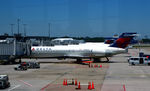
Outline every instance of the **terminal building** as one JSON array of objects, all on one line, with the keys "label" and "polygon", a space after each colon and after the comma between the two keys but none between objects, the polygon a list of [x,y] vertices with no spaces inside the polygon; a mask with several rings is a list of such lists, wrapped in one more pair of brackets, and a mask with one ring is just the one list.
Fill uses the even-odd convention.
[{"label": "terminal building", "polygon": [[53,39],[51,42],[52,47],[54,45],[73,45],[81,43],[85,43],[84,42],[83,40],[78,40],[71,38],[55,38],[57,39]]}]

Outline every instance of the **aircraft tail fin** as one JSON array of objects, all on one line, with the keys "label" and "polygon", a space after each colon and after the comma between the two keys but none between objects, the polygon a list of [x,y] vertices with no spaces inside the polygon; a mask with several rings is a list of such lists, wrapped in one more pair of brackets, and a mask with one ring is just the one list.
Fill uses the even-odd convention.
[{"label": "aircraft tail fin", "polygon": [[121,48],[125,48],[129,45],[127,44],[131,44],[130,43],[133,39],[136,35],[137,37],[137,33],[122,33],[117,40],[115,40],[113,44],[110,45],[110,47],[116,47]]}]

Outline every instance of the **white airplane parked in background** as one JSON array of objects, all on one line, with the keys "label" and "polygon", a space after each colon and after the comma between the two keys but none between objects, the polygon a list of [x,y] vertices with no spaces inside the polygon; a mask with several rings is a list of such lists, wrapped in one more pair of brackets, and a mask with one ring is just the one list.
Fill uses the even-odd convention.
[{"label": "white airplane parked in background", "polygon": [[78,62],[82,61],[83,58],[87,58],[94,59],[94,61],[96,61],[103,57],[106,57],[108,62],[110,60],[107,58],[117,54],[124,53],[126,52],[126,49],[125,49],[133,38],[134,36],[135,38],[135,34],[129,34],[129,35],[125,33],[123,33],[118,39],[114,41],[114,43],[110,45],[111,44],[97,43],[87,43],[76,45],[65,45],[49,46],[32,46],[31,49],[31,57],[38,58],[72,58],[77,59],[77,63]]}]

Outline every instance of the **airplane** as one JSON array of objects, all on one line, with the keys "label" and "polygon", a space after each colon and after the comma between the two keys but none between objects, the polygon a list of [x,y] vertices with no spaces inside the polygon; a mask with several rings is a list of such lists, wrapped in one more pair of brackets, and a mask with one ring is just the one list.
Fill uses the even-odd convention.
[{"label": "airplane", "polygon": [[131,41],[136,35],[134,34],[129,34],[123,33],[118,39],[114,41],[114,43],[110,45],[111,44],[97,43],[87,43],[76,45],[65,45],[49,46],[32,46],[31,49],[31,57],[34,58],[70,58],[77,59],[78,64],[79,63],[81,62],[83,58],[87,58],[91,59],[95,61],[100,61],[100,58],[105,57],[106,57],[108,63],[109,60],[108,57],[113,57],[111,56],[118,54],[127,52],[126,51],[126,49],[125,49]]}]

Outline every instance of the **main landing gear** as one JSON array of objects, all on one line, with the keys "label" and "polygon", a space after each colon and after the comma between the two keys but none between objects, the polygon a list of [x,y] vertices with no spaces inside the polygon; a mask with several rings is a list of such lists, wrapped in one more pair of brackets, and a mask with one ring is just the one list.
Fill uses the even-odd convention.
[{"label": "main landing gear", "polygon": [[102,61],[101,58],[93,58],[94,60],[94,62],[109,62],[109,58],[108,57],[104,57],[106,58],[106,61]]},{"label": "main landing gear", "polygon": [[[101,60],[101,58],[89,58],[94,61],[92,62],[102,62]],[[79,64],[82,63],[82,58],[78,58],[76,62],[77,63]],[[109,62],[109,58],[108,57],[104,57],[106,58],[106,61],[103,61],[104,62]]]},{"label": "main landing gear", "polygon": [[106,57],[107,61],[105,62],[109,62],[109,59],[110,58]]}]

